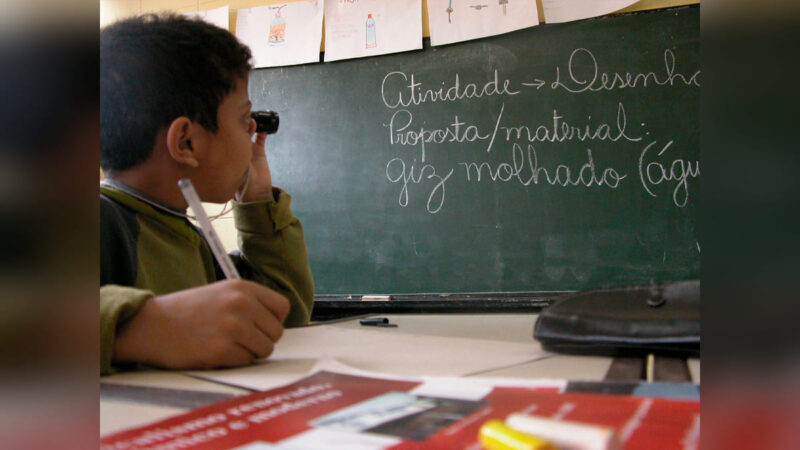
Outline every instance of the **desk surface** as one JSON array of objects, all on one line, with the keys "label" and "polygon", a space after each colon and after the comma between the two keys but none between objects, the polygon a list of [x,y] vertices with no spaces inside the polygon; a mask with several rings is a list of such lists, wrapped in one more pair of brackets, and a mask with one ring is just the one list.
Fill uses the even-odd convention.
[{"label": "desk surface", "polygon": [[[523,379],[552,378],[602,382],[612,371],[613,359],[609,357],[573,356],[544,353],[531,335],[536,314],[445,314],[441,315],[385,315],[397,328],[362,327],[356,319],[314,326],[327,328],[314,331],[343,331],[350,340],[359,336],[374,337],[383,332],[392,339],[413,339],[424,344],[427,336],[433,345],[440,338],[448,339],[447,345],[462,346],[475,359],[488,358],[487,342],[496,342],[498,348],[530,346],[530,353],[538,355],[536,359],[500,367],[490,367],[461,376],[515,378]],[[280,365],[260,364],[230,371],[179,372],[146,370],[117,374],[101,378],[100,419],[100,431],[102,435],[156,421],[201,405],[238,395],[246,394],[252,391],[197,378],[215,378],[220,381],[238,380],[237,376],[243,374],[259,378],[258,388],[267,389],[291,382],[306,376],[316,362],[314,357]],[[296,348],[302,340],[292,338],[310,330],[297,329],[298,333],[288,329],[275,352],[303,351]],[[700,360],[690,360],[687,369],[695,383],[699,383]],[[326,354],[324,341],[315,344],[315,355]],[[425,345],[418,345],[415,349],[423,360],[427,350]],[[424,375],[424,369],[419,367],[403,367],[408,373],[416,371]],[[279,374],[269,373],[276,367],[280,369]]]}]

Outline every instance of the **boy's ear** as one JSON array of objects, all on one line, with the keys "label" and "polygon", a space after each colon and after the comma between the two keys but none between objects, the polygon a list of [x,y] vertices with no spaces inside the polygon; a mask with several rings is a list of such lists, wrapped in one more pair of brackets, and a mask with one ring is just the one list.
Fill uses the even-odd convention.
[{"label": "boy's ear", "polygon": [[192,132],[196,131],[197,125],[185,116],[174,119],[167,130],[167,148],[171,157],[180,164],[189,166],[195,168],[199,166],[199,161],[192,145]]}]

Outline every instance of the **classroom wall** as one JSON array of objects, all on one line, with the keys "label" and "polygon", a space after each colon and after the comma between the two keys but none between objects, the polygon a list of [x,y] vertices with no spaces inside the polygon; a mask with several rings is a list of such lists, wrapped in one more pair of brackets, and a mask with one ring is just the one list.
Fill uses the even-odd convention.
[{"label": "classroom wall", "polygon": [[[228,5],[230,9],[229,14],[229,29],[235,33],[236,18],[238,9],[274,4],[290,3],[295,0],[140,0],[100,0],[100,27],[123,18],[141,13],[171,11],[184,12],[191,12],[208,10]],[[228,214],[214,221],[215,227],[224,245],[229,251],[238,248],[237,236],[232,215]],[[700,3],[700,0],[642,0],[618,12],[620,13],[662,8]],[[423,35],[429,38],[429,30],[426,0],[422,0]],[[206,209],[210,217],[222,211],[222,205],[205,204]],[[537,0],[540,18],[543,18],[541,0]],[[324,52],[324,32],[320,50]]]}]

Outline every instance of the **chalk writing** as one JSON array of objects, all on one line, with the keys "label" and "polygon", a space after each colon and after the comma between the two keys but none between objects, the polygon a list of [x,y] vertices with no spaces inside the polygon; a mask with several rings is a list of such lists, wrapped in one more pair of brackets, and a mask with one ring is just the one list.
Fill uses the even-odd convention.
[{"label": "chalk writing", "polygon": [[430,102],[450,101],[480,98],[486,96],[505,95],[514,96],[520,92],[509,88],[510,80],[504,79],[501,87],[497,69],[493,71],[494,78],[480,87],[474,83],[468,83],[462,86],[459,73],[455,75],[454,81],[450,87],[445,88],[443,81],[438,89],[422,89],[422,82],[417,82],[413,73],[409,76],[400,71],[389,72],[381,81],[381,97],[385,106],[391,109]]},{"label": "chalk writing", "polygon": [[533,131],[527,126],[507,127],[500,127],[505,133],[507,142],[513,139],[524,139],[530,142],[555,142],[596,140],[616,142],[621,139],[632,142],[641,141],[641,137],[631,137],[626,134],[627,118],[624,106],[621,101],[618,105],[616,121],[614,125],[603,122],[594,125],[587,123],[580,127],[568,122],[554,109],[552,119],[552,128],[542,124]]},{"label": "chalk writing", "polygon": [[551,84],[552,89],[560,88],[572,93],[581,93],[587,91],[595,91],[643,87],[647,87],[648,83],[662,86],[667,85],[671,86],[680,85],[700,87],[699,78],[701,71],[697,70],[692,75],[688,76],[675,72],[675,54],[668,48],[664,52],[665,71],[661,78],[653,71],[641,73],[600,72],[598,63],[592,52],[584,48],[578,48],[571,53],[567,69],[567,75],[562,83],[560,67],[556,67],[556,79]]},{"label": "chalk writing", "polygon": [[389,141],[391,145],[412,146],[420,145],[420,157],[422,162],[426,161],[425,143],[434,143],[473,142],[477,140],[484,140],[489,138],[490,134],[481,134],[478,127],[459,120],[458,115],[454,116],[453,122],[444,128],[428,129],[421,127],[417,129],[409,129],[413,121],[413,114],[405,109],[395,111],[392,115],[388,125],[389,131]]},{"label": "chalk writing", "polygon": [[[503,118],[507,102],[516,95],[531,95],[532,102],[543,88],[564,91],[567,95],[591,92],[660,87],[679,89],[700,87],[700,70],[679,71],[677,57],[671,48],[663,50],[663,67],[650,71],[627,71],[617,65],[613,71],[604,70],[592,51],[583,47],[572,50],[565,65],[555,65],[553,81],[532,77],[518,82],[501,76],[502,67],[488,70],[489,78],[477,83],[456,73],[444,80],[424,80],[413,73],[390,71],[380,82],[380,101],[391,113],[384,125],[387,130],[389,148],[408,148],[416,150],[413,155],[391,155],[385,167],[386,180],[399,187],[397,202],[403,208],[410,204],[413,191],[423,190],[427,196],[426,209],[431,215],[441,211],[446,202],[446,187],[475,183],[511,183],[531,190],[539,186],[581,189],[617,189],[624,185],[629,173],[637,170],[615,166],[614,162],[631,160],[620,156],[612,157],[616,153],[639,152],[638,176],[642,187],[650,196],[657,197],[660,185],[671,186],[673,204],[682,209],[690,201],[690,182],[700,176],[699,161],[681,157],[670,139],[657,153],[647,125],[627,109],[624,100],[616,99],[612,108],[599,110],[595,105],[587,106],[577,118],[569,109],[551,105],[544,117],[530,116],[524,124]],[[499,105],[494,113],[483,108],[478,119],[472,118],[474,110],[442,117],[432,115],[429,109],[436,102],[457,102],[463,106],[478,102]],[[476,143],[485,150],[483,158],[466,156],[435,165],[429,161],[430,152],[456,152],[475,155]],[[630,145],[642,143],[647,138],[648,145],[633,150]],[[497,143],[499,151],[489,155]]]},{"label": "chalk writing", "polygon": [[615,169],[610,167],[603,169],[599,176],[593,157],[591,149],[587,149],[587,160],[580,168],[576,170],[564,164],[558,164],[554,169],[540,168],[538,155],[533,145],[528,144],[526,153],[516,142],[512,147],[512,163],[502,162],[494,168],[490,163],[463,162],[457,163],[464,167],[466,180],[480,182],[485,169],[492,181],[499,180],[503,182],[514,180],[525,186],[542,182],[551,185],[565,187],[569,186],[600,187],[605,186],[612,189],[619,187],[621,179],[627,178],[627,174],[621,174]]},{"label": "chalk writing", "polygon": [[435,183],[429,195],[426,206],[428,212],[434,214],[438,212],[444,203],[446,194],[445,189],[445,183],[453,173],[455,169],[452,169],[443,177],[438,174],[436,168],[430,164],[424,164],[415,172],[416,160],[407,168],[406,163],[400,158],[394,158],[386,164],[386,177],[393,183],[402,182],[402,186],[398,200],[399,205],[403,207],[407,206],[409,197],[408,188],[409,181],[415,184],[420,184],[423,180],[433,180]]},{"label": "chalk writing", "polygon": [[[641,151],[639,159],[639,174],[641,183],[649,195],[655,197],[657,196],[650,187],[659,185],[665,182],[674,182],[673,197],[673,201],[677,207],[685,207],[689,199],[689,179],[699,177],[700,173],[700,166],[699,161],[684,160],[680,158],[671,160],[672,162],[665,165],[657,161],[650,161],[645,166],[645,161],[648,155],[649,150],[657,143],[654,141],[649,144]],[[671,148],[673,141],[668,141],[658,153],[657,156],[660,157]]]}]

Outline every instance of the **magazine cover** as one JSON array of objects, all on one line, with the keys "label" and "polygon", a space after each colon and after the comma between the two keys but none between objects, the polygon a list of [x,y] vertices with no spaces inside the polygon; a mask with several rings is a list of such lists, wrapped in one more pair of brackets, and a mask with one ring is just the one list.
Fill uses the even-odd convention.
[{"label": "magazine cover", "polygon": [[564,387],[520,387],[503,384],[479,389],[473,387],[460,390],[454,383],[378,378],[321,371],[288,385],[207,406],[153,424],[101,437],[101,449],[217,449],[221,448],[258,449],[482,449],[478,434],[482,425],[493,419],[505,420],[510,414],[519,413],[546,418],[607,426],[615,430],[625,449],[675,449],[698,448],[700,401],[630,396],[564,392]]}]

